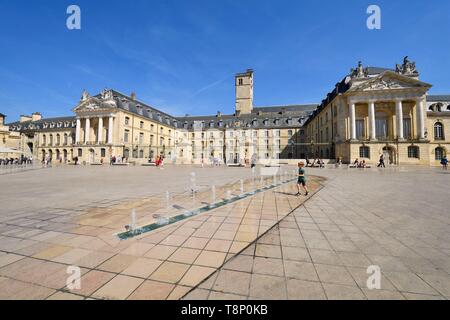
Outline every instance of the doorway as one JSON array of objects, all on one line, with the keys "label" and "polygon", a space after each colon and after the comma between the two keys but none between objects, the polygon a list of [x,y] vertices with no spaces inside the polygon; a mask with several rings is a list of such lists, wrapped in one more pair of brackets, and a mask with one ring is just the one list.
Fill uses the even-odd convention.
[{"label": "doorway", "polygon": [[397,163],[395,148],[387,146],[383,148],[383,152],[385,163],[388,165],[396,165]]},{"label": "doorway", "polygon": [[92,149],[90,149],[89,152],[89,163],[92,163],[90,164],[94,163],[95,157],[95,151]]}]

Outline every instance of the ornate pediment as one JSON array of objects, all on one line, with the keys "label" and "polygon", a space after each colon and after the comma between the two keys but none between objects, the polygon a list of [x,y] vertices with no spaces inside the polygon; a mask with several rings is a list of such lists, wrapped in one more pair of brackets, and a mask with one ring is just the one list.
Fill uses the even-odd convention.
[{"label": "ornate pediment", "polygon": [[349,90],[350,91],[361,91],[363,92],[391,90],[396,90],[415,89],[420,88],[427,89],[431,87],[431,85],[412,78],[397,74],[393,72],[387,71],[381,75],[359,84]]},{"label": "ornate pediment", "polygon": [[95,111],[104,109],[108,109],[115,108],[116,106],[114,101],[108,101],[106,102],[102,100],[95,97],[91,97],[83,101],[81,101],[79,105],[75,107],[73,111],[76,112],[91,111]]},{"label": "ornate pediment", "polygon": [[105,88],[99,96],[91,97],[87,91],[83,91],[81,99],[79,103],[73,110],[75,112],[81,112],[85,111],[87,112],[91,111],[95,111],[103,109],[109,109],[117,107],[116,101],[115,101],[111,90],[106,90]]}]

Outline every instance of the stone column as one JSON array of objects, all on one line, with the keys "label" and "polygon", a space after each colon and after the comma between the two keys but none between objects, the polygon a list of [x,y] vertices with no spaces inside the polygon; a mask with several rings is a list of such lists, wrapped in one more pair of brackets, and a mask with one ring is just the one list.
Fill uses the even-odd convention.
[{"label": "stone column", "polygon": [[90,118],[86,118],[85,121],[86,121],[85,126],[85,142],[86,144],[90,142]]},{"label": "stone column", "polygon": [[423,140],[425,139],[425,120],[423,106],[423,102],[422,98],[418,98],[416,101],[416,106],[417,126],[417,133],[418,139]]},{"label": "stone column", "polygon": [[75,144],[78,144],[80,141],[81,122],[81,120],[82,119],[78,118],[76,120],[76,129],[75,140]]},{"label": "stone column", "polygon": [[350,119],[350,136],[351,140],[356,140],[356,122],[355,107],[355,103],[350,103],[349,111]]},{"label": "stone column", "polygon": [[99,144],[101,144],[103,141],[103,136],[102,138],[103,132],[103,119],[101,115],[98,120],[98,130],[97,139]]},{"label": "stone column", "polygon": [[377,140],[376,135],[376,130],[375,111],[375,103],[374,101],[370,101],[368,104],[369,125],[369,136],[371,141],[375,141]]},{"label": "stone column", "polygon": [[397,130],[397,138],[400,140],[404,140],[403,123],[403,109],[402,102],[401,100],[397,100],[395,101],[396,105],[396,110]]},{"label": "stone column", "polygon": [[108,144],[112,144],[113,142],[113,116],[111,116],[109,117],[108,132]]}]

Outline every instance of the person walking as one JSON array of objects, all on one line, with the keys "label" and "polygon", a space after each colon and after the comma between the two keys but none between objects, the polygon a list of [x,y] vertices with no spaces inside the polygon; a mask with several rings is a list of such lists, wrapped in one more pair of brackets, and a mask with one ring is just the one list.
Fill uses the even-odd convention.
[{"label": "person walking", "polygon": [[251,168],[252,168],[256,167],[257,159],[256,154],[253,154],[253,155],[251,159]]},{"label": "person walking", "polygon": [[309,194],[308,189],[306,183],[307,183],[306,178],[304,166],[305,166],[304,162],[299,162],[298,165],[299,170],[298,171],[298,172],[297,190],[298,190],[297,196],[300,196],[301,194],[300,190],[300,186],[302,186],[305,192],[305,196],[307,196]]},{"label": "person walking", "polygon": [[377,167],[380,167],[385,168],[385,165],[384,156],[382,153],[380,156],[379,163]]},{"label": "person walking", "polygon": [[448,164],[448,160],[446,156],[444,156],[441,160],[441,162],[440,162],[443,167],[443,169],[447,170]]}]

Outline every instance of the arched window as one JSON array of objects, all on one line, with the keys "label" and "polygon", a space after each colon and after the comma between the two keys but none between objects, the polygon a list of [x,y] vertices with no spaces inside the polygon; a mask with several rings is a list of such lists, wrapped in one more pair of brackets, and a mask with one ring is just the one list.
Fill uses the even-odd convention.
[{"label": "arched window", "polygon": [[64,142],[63,140],[64,145],[67,145],[68,143],[68,135],[66,132],[64,135]]},{"label": "arched window", "polygon": [[439,161],[442,160],[442,159],[445,155],[445,150],[441,147],[437,147],[435,150],[435,160]]},{"label": "arched window", "polygon": [[434,136],[435,140],[443,140],[444,138],[443,124],[439,122],[436,122],[434,126]]},{"label": "arched window", "polygon": [[50,146],[53,146],[53,135],[51,134],[49,135],[50,139],[49,138],[50,141],[49,142]]},{"label": "arched window", "polygon": [[415,146],[409,146],[408,149],[408,158],[414,158],[419,159],[419,147]]},{"label": "arched window", "polygon": [[47,138],[45,134],[42,136],[42,142],[44,146],[45,146],[47,142]]},{"label": "arched window", "polygon": [[57,134],[56,137],[56,145],[60,145],[60,134]]},{"label": "arched window", "polygon": [[370,148],[366,146],[361,146],[360,149],[360,158],[364,158],[369,159],[370,157]]}]

